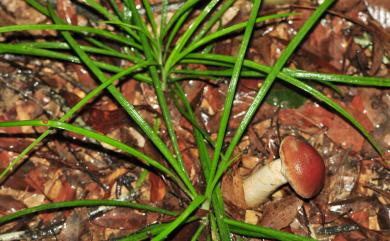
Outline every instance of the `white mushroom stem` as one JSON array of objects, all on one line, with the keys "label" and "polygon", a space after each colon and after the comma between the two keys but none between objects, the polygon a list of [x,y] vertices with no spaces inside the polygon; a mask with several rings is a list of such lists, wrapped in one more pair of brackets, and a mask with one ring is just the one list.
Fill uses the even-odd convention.
[{"label": "white mushroom stem", "polygon": [[277,159],[255,171],[243,181],[243,186],[245,201],[248,207],[255,207],[257,206],[266,200],[268,196],[281,186],[288,182],[284,175],[284,171],[282,165],[282,161],[279,159]]}]

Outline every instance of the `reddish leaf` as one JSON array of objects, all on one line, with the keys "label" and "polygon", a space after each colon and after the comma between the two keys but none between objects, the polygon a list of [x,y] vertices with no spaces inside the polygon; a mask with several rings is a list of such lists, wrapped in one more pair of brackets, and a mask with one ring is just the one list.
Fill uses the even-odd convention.
[{"label": "reddish leaf", "polygon": [[367,212],[367,211],[362,210],[360,211],[355,212],[350,215],[353,220],[360,225],[366,228],[369,228],[369,216]]},{"label": "reddish leaf", "polygon": [[27,184],[35,189],[35,191],[40,193],[43,194],[44,192],[44,184],[45,182],[44,173],[42,173],[42,169],[36,168],[28,172],[28,173],[25,178]]},{"label": "reddish leaf", "polygon": [[73,106],[79,102],[80,101],[80,97],[78,96],[74,93],[66,90],[65,89],[61,89],[60,92],[61,96],[65,99],[68,106]]},{"label": "reddish leaf", "polygon": [[105,134],[113,130],[118,128],[123,125],[129,122],[129,118],[124,111],[120,110],[121,109],[113,110],[103,110],[95,108],[94,108],[90,110],[90,111],[86,121],[88,125],[90,125],[93,129],[97,131]]},{"label": "reddish leaf", "polygon": [[281,109],[278,114],[279,122],[280,124],[295,126],[302,130],[302,131],[313,134],[319,132],[320,130],[320,125],[318,125],[318,123],[313,122],[309,117],[304,115],[298,111],[294,109]]},{"label": "reddish leaf", "polygon": [[[183,88],[186,94],[188,101],[191,105],[194,105],[196,101],[197,102],[198,102],[203,90],[204,86],[206,86],[206,84],[204,82],[200,81],[190,81],[192,82],[188,82],[188,84],[183,84]],[[206,70],[206,68],[202,67],[194,68],[197,69]]]},{"label": "reddish leaf", "polygon": [[[286,111],[281,111],[281,118],[280,120],[282,124],[291,125],[295,126],[306,131],[311,131],[313,134],[313,126],[323,126],[327,128],[326,134],[332,141],[346,149],[352,149],[352,151],[357,152],[361,150],[364,142],[364,137],[347,122],[338,115],[335,114],[316,104],[307,103],[298,109]],[[352,107],[345,107],[368,131],[372,131],[373,127],[367,116],[363,114],[351,106]]]},{"label": "reddish leaf", "polygon": [[336,237],[332,240],[335,241],[347,241],[347,239],[342,235],[344,234],[340,234],[336,235]]},{"label": "reddish leaf", "polygon": [[164,182],[160,177],[155,174],[151,172],[149,173],[150,191],[150,201],[153,202],[157,202],[163,200],[166,194],[166,187]]},{"label": "reddish leaf", "polygon": [[0,151],[0,170],[2,170],[6,168],[9,164],[17,155],[18,154],[12,153],[14,152],[4,151]]},{"label": "reddish leaf", "polygon": [[97,85],[96,81],[94,80],[90,74],[85,68],[80,65],[75,64],[71,64],[69,65],[71,69],[72,70],[76,73],[77,77],[77,78],[82,84],[84,86],[91,89],[96,87]]},{"label": "reddish leaf", "polygon": [[140,229],[146,225],[146,215],[137,211],[137,210],[125,208],[116,208],[101,216],[92,221],[92,222],[97,225],[108,228],[121,229],[126,229],[130,231],[136,231]]},{"label": "reddish leaf", "polygon": [[137,98],[136,98],[139,91],[138,88],[139,86],[138,82],[132,79],[123,83],[121,87],[121,91],[124,96],[129,102],[135,104],[133,105],[137,105],[140,104],[135,102]]}]

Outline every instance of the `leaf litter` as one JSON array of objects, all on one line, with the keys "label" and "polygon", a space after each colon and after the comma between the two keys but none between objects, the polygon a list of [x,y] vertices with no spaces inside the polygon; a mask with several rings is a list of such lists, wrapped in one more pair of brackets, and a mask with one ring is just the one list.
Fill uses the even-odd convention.
[{"label": "leaf litter", "polygon": [[[309,235],[320,240],[387,240],[390,234],[389,153],[381,160],[360,133],[341,117],[303,94],[285,86],[274,85],[267,102],[263,103],[235,152],[238,159],[226,174],[224,181],[232,172],[244,177],[255,167],[261,166],[278,157],[278,148],[282,137],[288,134],[299,134],[316,147],[324,158],[327,169],[326,183],[320,194],[311,200],[301,200],[287,185],[281,188],[261,206],[252,210],[240,208],[225,199],[226,211],[230,216],[254,224],[266,226],[302,235]],[[151,204],[171,210],[182,210],[187,201],[174,184],[149,170],[136,160],[98,142],[58,130],[53,136],[37,148],[0,187],[0,214],[4,215],[28,207],[51,202],[81,199],[108,199],[119,198]],[[389,77],[389,64],[384,61],[390,54],[389,27],[382,16],[388,16],[390,9],[387,0],[340,0],[310,35],[289,63],[289,67],[319,72]],[[81,66],[34,58],[3,55],[0,59],[0,120],[49,119],[58,118],[97,84]],[[50,240],[105,240],[126,235],[151,224],[168,221],[169,217],[157,214],[122,208],[78,208],[42,213],[0,226],[1,233],[13,233],[17,230],[27,230],[22,237]],[[384,89],[338,85],[341,95],[324,85],[309,82],[346,109],[367,128],[388,152],[390,145],[390,90]],[[159,161],[164,162],[161,155],[114,101],[105,93],[90,103],[75,120],[79,125],[93,129],[144,151]],[[300,17],[268,24],[256,30],[247,58],[270,66],[276,61],[281,52],[312,10],[313,1],[290,1],[284,5],[267,4],[262,11],[300,11]],[[214,80],[182,82],[182,86],[203,128],[215,139],[227,85],[225,78]],[[158,122],[162,117],[152,88],[146,84],[129,79],[120,85],[121,91],[127,99],[137,107],[144,119],[153,125],[168,144],[169,139],[164,125]],[[205,187],[201,172],[195,141],[192,136],[190,123],[169,103],[186,169],[197,189],[202,191]],[[0,129],[0,168],[4,169],[10,161],[32,141],[43,129],[28,127]],[[229,125],[227,140],[231,137],[262,83],[262,78],[242,78],[240,83]],[[48,21],[21,1],[0,0],[0,24],[43,23]],[[85,23],[89,20],[67,0],[57,0],[59,16],[73,24]],[[249,14],[250,1],[237,1],[231,16],[226,17],[227,25],[243,21]],[[237,37],[217,43],[214,53],[236,54],[241,39]],[[183,240],[195,233],[196,225],[189,225],[176,235],[176,240]],[[27,34],[33,36],[55,34],[48,31],[32,31]],[[368,46],[357,43],[356,38],[367,36]],[[199,64],[198,70],[211,70],[216,69]],[[1,35],[1,40],[12,39],[12,35]],[[232,190],[222,190],[225,197]]]}]

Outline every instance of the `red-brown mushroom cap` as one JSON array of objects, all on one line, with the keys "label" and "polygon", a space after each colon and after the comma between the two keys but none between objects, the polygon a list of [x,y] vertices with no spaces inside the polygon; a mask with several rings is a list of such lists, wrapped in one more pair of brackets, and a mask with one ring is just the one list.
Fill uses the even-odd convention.
[{"label": "red-brown mushroom cap", "polygon": [[317,194],[321,189],[324,183],[325,177],[325,166],[322,158],[316,150],[309,144],[301,138],[294,136],[288,136],[283,139],[279,150],[280,154],[280,158],[282,161],[286,178],[296,193],[304,198],[310,198]]}]

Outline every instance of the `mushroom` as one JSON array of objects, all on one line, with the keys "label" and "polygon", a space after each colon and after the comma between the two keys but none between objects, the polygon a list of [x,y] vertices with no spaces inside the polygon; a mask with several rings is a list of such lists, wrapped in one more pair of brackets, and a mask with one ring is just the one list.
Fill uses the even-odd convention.
[{"label": "mushroom", "polygon": [[231,189],[233,186],[242,190],[236,191],[225,192],[227,199],[241,207],[252,208],[257,206],[265,201],[268,197],[272,193],[281,186],[288,182],[298,195],[305,199],[310,198],[318,194],[324,184],[325,174],[325,165],[319,153],[309,144],[300,137],[292,136],[287,136],[282,141],[280,145],[279,152],[280,158],[275,160],[264,166],[254,171],[248,176],[241,181],[235,176],[229,181],[223,182],[223,187]]}]

